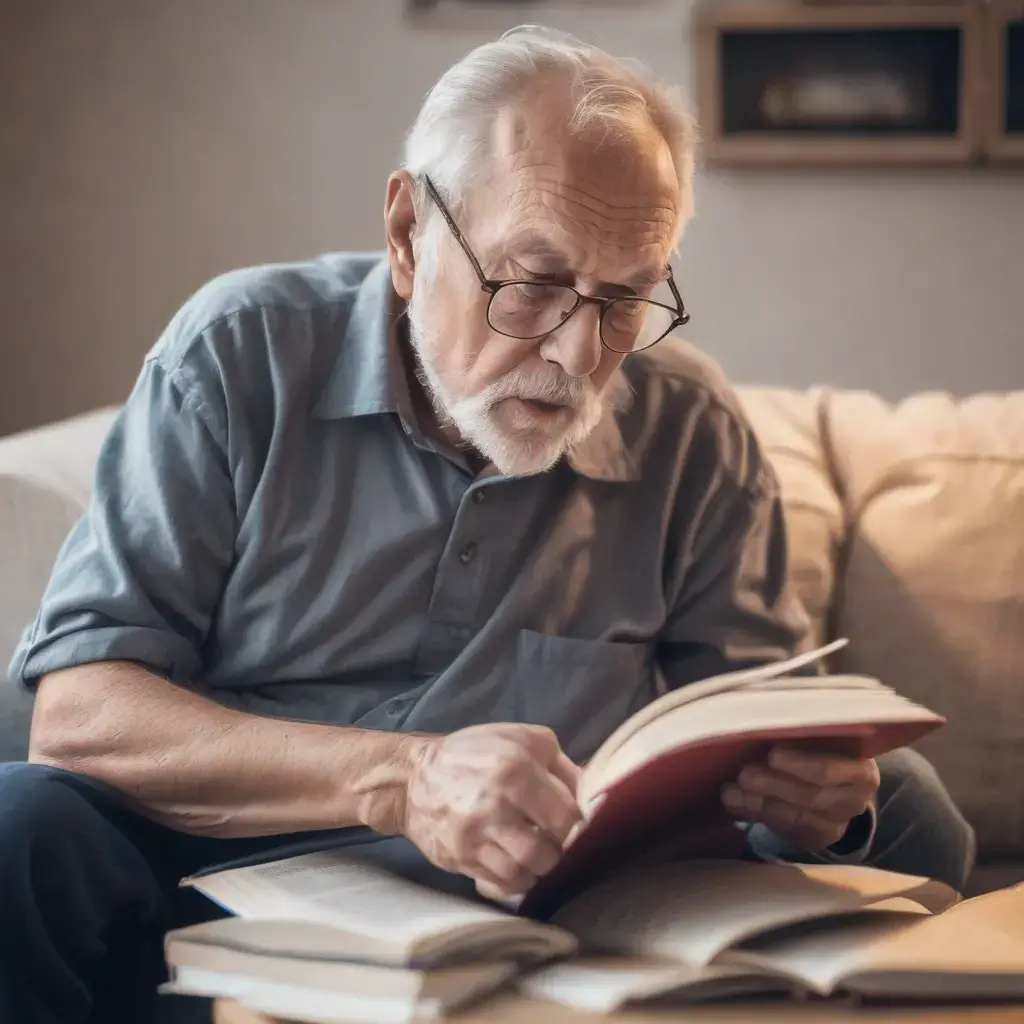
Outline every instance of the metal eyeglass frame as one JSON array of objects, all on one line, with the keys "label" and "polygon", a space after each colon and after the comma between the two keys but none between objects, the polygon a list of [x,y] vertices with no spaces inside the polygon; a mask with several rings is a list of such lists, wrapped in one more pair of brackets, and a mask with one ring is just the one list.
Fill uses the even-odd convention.
[{"label": "metal eyeglass frame", "polygon": [[[623,355],[650,349],[677,328],[688,323],[690,318],[674,279],[670,264],[666,269],[666,281],[676,302],[676,309],[663,303],[639,296],[617,296],[605,297],[585,295],[570,285],[564,284],[555,285],[575,293],[576,303],[551,330],[525,337],[510,334],[497,328],[490,319],[491,307],[498,292],[506,287],[531,283],[520,279],[491,279],[486,276],[479,261],[461,232],[435,186],[427,175],[423,175],[422,180],[429,196],[445,220],[454,237],[468,258],[480,282],[481,288],[490,295],[487,312],[487,323],[499,334],[519,340],[535,340],[552,333],[562,327],[584,304],[591,303],[599,306],[599,335],[602,345],[610,351]],[[641,301],[665,310],[673,315],[673,319],[667,329],[652,342],[639,349],[622,350],[614,348],[606,342],[603,331],[605,314],[618,301]]]}]

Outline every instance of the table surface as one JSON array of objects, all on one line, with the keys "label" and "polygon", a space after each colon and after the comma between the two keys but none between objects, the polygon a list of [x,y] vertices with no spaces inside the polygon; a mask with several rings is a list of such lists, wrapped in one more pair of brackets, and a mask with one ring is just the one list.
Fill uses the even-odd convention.
[{"label": "table surface", "polygon": [[[533,1024],[664,1024],[812,1024],[960,1024],[1024,1024],[1024,1005],[979,1007],[847,1008],[777,1003],[769,1006],[749,1003],[688,1008],[636,1010],[607,1015],[580,1012],[549,1003],[504,994],[446,1019],[463,1024],[508,1024],[526,1020]],[[289,1024],[282,1020],[265,1016],[228,1001],[217,1001],[215,1009],[215,1024]]]}]

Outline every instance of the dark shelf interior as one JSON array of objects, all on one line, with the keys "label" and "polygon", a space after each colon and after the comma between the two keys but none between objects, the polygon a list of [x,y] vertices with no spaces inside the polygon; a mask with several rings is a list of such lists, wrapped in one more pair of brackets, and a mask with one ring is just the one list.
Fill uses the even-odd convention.
[{"label": "dark shelf interior", "polygon": [[1008,133],[1020,134],[1024,133],[1024,19],[1010,23],[1007,28],[1006,45],[1006,85],[1005,128]]},{"label": "dark shelf interior", "polygon": [[720,38],[722,125],[725,136],[787,132],[811,136],[876,137],[899,136],[956,136],[960,120],[959,88],[964,34],[959,26],[899,27],[890,28],[844,29],[727,30]]}]

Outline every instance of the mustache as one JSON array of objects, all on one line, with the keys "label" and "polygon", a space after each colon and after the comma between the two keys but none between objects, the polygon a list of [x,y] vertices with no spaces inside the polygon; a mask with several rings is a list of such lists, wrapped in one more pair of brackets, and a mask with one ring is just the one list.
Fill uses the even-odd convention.
[{"label": "mustache", "polygon": [[529,374],[513,371],[487,387],[483,393],[489,406],[508,398],[515,398],[538,401],[554,405],[564,405],[579,411],[597,397],[594,389],[587,379],[564,376],[539,377],[535,374]]}]

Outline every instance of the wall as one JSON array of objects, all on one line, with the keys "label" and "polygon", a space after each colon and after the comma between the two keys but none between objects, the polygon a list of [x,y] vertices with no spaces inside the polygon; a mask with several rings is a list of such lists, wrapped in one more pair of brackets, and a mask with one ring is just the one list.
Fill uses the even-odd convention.
[{"label": "wall", "polygon": [[[0,262],[0,433],[122,398],[144,354],[178,304],[209,275],[236,265],[380,244],[383,184],[422,95],[439,72],[473,44],[531,15],[478,15],[467,28],[414,28],[403,21],[401,0],[0,0]],[[738,380],[804,385],[819,381],[877,389],[892,397],[924,387],[966,391],[1024,386],[1021,303],[1024,280],[1024,172],[937,171],[931,172],[713,172],[698,181],[698,214],[686,237],[677,270],[694,317],[689,336],[712,351]],[[688,0],[624,0],[620,7],[544,9],[543,20],[586,35],[621,54],[636,55],[683,85],[689,84]]]}]

